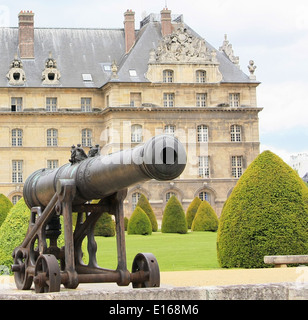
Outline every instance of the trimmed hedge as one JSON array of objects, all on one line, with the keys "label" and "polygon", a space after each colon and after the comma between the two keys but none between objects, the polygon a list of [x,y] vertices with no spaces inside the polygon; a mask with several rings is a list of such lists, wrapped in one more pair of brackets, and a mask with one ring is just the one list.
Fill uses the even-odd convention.
[{"label": "trimmed hedge", "polygon": [[129,219],[127,217],[124,217],[124,226],[126,232],[127,230]]},{"label": "trimmed hedge", "polygon": [[144,210],[137,206],[136,207],[130,219],[129,220],[127,230],[128,235],[138,234],[139,235],[151,235],[152,233],[152,227],[151,222]]},{"label": "trimmed hedge", "polygon": [[10,210],[13,206],[13,204],[11,202],[5,195],[1,194],[0,195],[0,227],[5,220]]},{"label": "trimmed hedge", "polygon": [[147,215],[151,222],[152,227],[152,231],[155,232],[158,230],[158,225],[156,217],[150,204],[148,200],[144,194],[141,194],[141,195],[138,201],[137,206],[139,206]]},{"label": "trimmed hedge", "polygon": [[104,212],[98,220],[95,226],[94,233],[95,236],[111,237],[115,236],[115,223],[112,218],[112,217],[109,213],[105,212]]},{"label": "trimmed hedge", "polygon": [[237,267],[246,268],[253,268],[266,267],[263,261],[265,255],[299,255],[308,254],[308,189],[295,171],[270,151],[265,151],[254,160],[239,180],[232,193],[224,205],[220,219],[217,237],[217,248],[218,260],[221,266],[231,268]]},{"label": "trimmed hedge", "polygon": [[186,214],[187,225],[188,229],[191,229],[193,220],[194,220],[195,216],[200,205],[202,201],[201,200],[199,197],[195,197],[187,209]]},{"label": "trimmed hedge", "polygon": [[0,228],[0,265],[4,265],[10,268],[13,263],[12,253],[16,247],[20,245],[24,239],[28,229],[30,218],[30,211],[25,203],[22,197],[11,209],[8,214],[6,219]]},{"label": "trimmed hedge", "polygon": [[218,228],[218,219],[216,213],[208,202],[209,201],[202,201],[198,209],[192,224],[192,231],[211,231],[216,232]]},{"label": "trimmed hedge", "polygon": [[174,196],[171,196],[165,208],[163,215],[161,231],[163,233],[173,233],[186,234],[188,230],[184,211],[182,206],[178,199],[173,195]]}]

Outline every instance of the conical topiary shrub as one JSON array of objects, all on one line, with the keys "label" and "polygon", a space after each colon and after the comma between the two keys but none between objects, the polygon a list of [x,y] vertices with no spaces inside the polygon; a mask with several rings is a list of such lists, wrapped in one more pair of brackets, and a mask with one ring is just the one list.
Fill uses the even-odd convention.
[{"label": "conical topiary shrub", "polygon": [[0,195],[0,226],[1,226],[8,214],[13,205],[11,202],[5,195],[1,194]]},{"label": "conical topiary shrub", "polygon": [[225,204],[220,218],[217,239],[217,245],[218,261],[222,267],[258,268],[267,266],[263,263],[264,255],[297,255],[308,254],[308,189],[295,171],[286,164],[277,156],[269,151],[265,151],[254,160],[240,179]]},{"label": "conical topiary shrub", "polygon": [[151,235],[152,233],[152,227],[150,219],[148,217],[144,211],[139,207],[137,205],[130,219],[129,220],[127,230],[128,235],[138,234],[139,235]]},{"label": "conical topiary shrub", "polygon": [[158,225],[156,217],[150,204],[148,200],[144,194],[141,194],[141,195],[138,201],[137,206],[144,210],[144,211],[150,219],[152,227],[152,231],[155,232],[158,230]]},{"label": "conical topiary shrub", "polygon": [[17,246],[21,245],[24,239],[28,229],[30,217],[30,211],[25,203],[22,197],[11,209],[8,214],[4,222],[0,228],[0,265],[4,265],[10,268],[13,263],[12,253]]},{"label": "conical topiary shrub", "polygon": [[96,236],[111,237],[115,236],[115,223],[112,218],[112,217],[109,213],[105,212],[104,212],[98,220],[95,225],[94,234]]},{"label": "conical topiary shrub", "polygon": [[218,220],[217,216],[215,212],[211,206],[207,201],[202,201],[198,209],[192,224],[192,231],[213,231],[213,232],[217,231],[218,227]]},{"label": "conical topiary shrub", "polygon": [[186,217],[185,219],[185,214],[183,208],[181,204],[175,196],[173,195],[169,200],[165,208],[163,215],[161,231],[163,233],[177,233],[184,234],[188,232]]},{"label": "conical topiary shrub", "polygon": [[199,206],[201,203],[202,202],[200,198],[199,197],[195,197],[187,209],[186,214],[187,225],[188,229],[191,229],[193,220],[194,220],[195,216]]},{"label": "conical topiary shrub", "polygon": [[124,217],[124,226],[126,232],[127,230],[129,219],[127,217]]}]

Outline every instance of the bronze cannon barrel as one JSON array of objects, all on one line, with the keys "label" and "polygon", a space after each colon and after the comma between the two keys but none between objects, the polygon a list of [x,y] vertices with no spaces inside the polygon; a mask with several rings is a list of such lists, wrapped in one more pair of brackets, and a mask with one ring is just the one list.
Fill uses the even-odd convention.
[{"label": "bronze cannon barrel", "polygon": [[100,199],[119,191],[127,188],[132,185],[154,179],[161,181],[166,181],[175,179],[182,173],[186,165],[186,153],[182,144],[174,137],[167,135],[161,135],[152,138],[145,143],[132,149],[120,151],[106,156],[101,155],[83,160],[83,161],[73,164],[67,164],[55,169],[41,169],[31,174],[25,182],[23,194],[25,201],[29,208],[39,206],[46,207],[53,196],[56,192],[56,187],[58,179],[74,179],[76,186],[76,195],[73,202],[74,205],[82,204],[93,199]]}]

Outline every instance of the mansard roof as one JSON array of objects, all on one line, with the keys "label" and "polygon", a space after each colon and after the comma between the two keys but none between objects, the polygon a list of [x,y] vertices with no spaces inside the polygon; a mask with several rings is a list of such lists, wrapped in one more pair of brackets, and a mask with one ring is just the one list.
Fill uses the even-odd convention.
[{"label": "mansard roof", "polygon": [[[76,29],[34,28],[34,59],[22,59],[23,69],[26,75],[25,87],[50,87],[83,88],[90,87],[99,88],[110,82],[149,82],[146,75],[151,50],[156,49],[162,39],[161,24],[154,15],[149,19],[145,19],[140,29],[136,31],[136,43],[129,52],[125,53],[125,36],[124,29]],[[12,62],[18,51],[18,28],[0,28],[0,87],[11,87],[6,76]],[[222,82],[235,83],[252,83],[251,79],[232,62],[225,53],[216,49],[204,40],[206,47],[211,50],[215,50],[220,72],[223,77]],[[56,61],[58,70],[61,74],[60,84],[55,85],[42,83],[42,73],[50,53]],[[114,60],[117,65],[117,74],[113,77],[112,66]],[[202,38],[188,26],[184,25],[195,37]]]}]

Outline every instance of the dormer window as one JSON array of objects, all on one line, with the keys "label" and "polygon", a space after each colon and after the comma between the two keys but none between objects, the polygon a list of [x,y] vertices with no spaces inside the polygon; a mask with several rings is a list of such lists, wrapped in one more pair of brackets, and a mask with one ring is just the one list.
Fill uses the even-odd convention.
[{"label": "dormer window", "polygon": [[15,81],[19,81],[21,76],[20,72],[14,72],[13,74],[13,78]]},{"label": "dormer window", "polygon": [[61,77],[59,70],[57,68],[57,64],[55,59],[53,59],[51,54],[50,52],[49,57],[46,61],[45,66],[44,72],[43,70],[42,75],[43,84],[50,85],[56,85],[60,83],[59,81]]},{"label": "dormer window", "polygon": [[8,79],[10,85],[16,85],[16,86],[20,85],[24,85],[24,84],[26,80],[25,73],[23,69],[23,65],[21,61],[17,57],[17,55],[15,55],[15,57],[10,66],[10,69],[7,75],[7,79]]},{"label": "dormer window", "polygon": [[196,73],[196,82],[199,83],[205,83],[206,81],[206,71],[202,70],[197,70]]},{"label": "dormer window", "polygon": [[164,70],[163,73],[163,82],[166,83],[173,83],[174,81],[174,74],[173,70]]},{"label": "dormer window", "polygon": [[49,73],[48,76],[48,80],[50,81],[54,81],[55,79],[55,73]]}]

